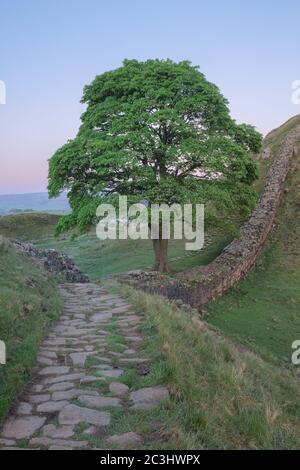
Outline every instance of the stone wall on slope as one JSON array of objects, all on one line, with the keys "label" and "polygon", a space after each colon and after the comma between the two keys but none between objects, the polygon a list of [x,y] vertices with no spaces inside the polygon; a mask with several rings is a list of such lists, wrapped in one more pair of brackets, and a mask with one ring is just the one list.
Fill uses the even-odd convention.
[{"label": "stone wall on slope", "polygon": [[31,244],[17,241],[13,241],[16,248],[23,253],[35,259],[48,271],[53,273],[62,275],[68,282],[82,283],[89,282],[88,276],[80,271],[75,265],[72,259],[68,256],[60,252],[53,249],[39,249]]}]

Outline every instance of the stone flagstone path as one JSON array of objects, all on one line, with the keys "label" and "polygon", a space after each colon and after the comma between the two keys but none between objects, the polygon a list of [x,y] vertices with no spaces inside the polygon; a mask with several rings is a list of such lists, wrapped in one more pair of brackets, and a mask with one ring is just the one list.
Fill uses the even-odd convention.
[{"label": "stone flagstone path", "polygon": [[[147,362],[147,358],[142,357],[138,347],[142,339],[139,330],[140,316],[135,315],[130,305],[118,294],[111,294],[102,286],[90,283],[80,284],[71,283],[60,287],[65,302],[62,314],[58,322],[50,330],[48,336],[41,345],[38,356],[38,367],[20,399],[5,421],[0,437],[0,449],[7,450],[21,448],[59,450],[85,449],[93,448],[89,441],[78,439],[78,426],[85,426],[85,434],[91,435],[103,432],[113,419],[111,410],[129,407],[135,410],[153,408],[169,396],[167,387],[159,386],[132,391],[124,384],[119,381],[126,365],[144,366]],[[115,448],[135,448],[142,447],[143,437],[133,431],[123,434],[105,435],[105,442]],[[107,338],[114,320],[124,337],[125,348],[122,353],[110,350]],[[98,386],[99,382],[107,383],[108,392],[104,393],[102,387]]]}]

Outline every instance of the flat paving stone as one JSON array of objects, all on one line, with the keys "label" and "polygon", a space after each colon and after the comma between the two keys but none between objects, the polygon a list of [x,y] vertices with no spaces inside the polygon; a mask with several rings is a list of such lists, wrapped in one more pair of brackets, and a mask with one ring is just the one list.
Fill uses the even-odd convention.
[{"label": "flat paving stone", "polygon": [[12,440],[8,439],[0,439],[0,445],[12,447],[12,446],[16,445],[16,442]]},{"label": "flat paving stone", "polygon": [[80,352],[78,353],[74,353],[70,354],[70,357],[74,366],[84,366],[85,363],[88,357],[94,353],[88,352]]},{"label": "flat paving stone", "polygon": [[40,394],[38,395],[30,395],[28,398],[29,401],[34,404],[39,404],[47,401],[51,399],[50,394]]},{"label": "flat paving stone", "polygon": [[38,364],[52,366],[54,365],[54,361],[53,360],[43,356],[38,356],[37,359]]},{"label": "flat paving stone", "polygon": [[70,400],[83,394],[95,396],[99,395],[97,391],[95,390],[94,390],[72,389],[71,390],[54,392],[52,395],[52,400],[56,401],[63,400]]},{"label": "flat paving stone", "polygon": [[169,399],[169,394],[168,389],[164,386],[157,386],[151,387],[143,388],[133,392],[131,392],[129,397],[133,405],[130,407],[133,409],[150,409],[157,406],[164,400]]},{"label": "flat paving stone", "polygon": [[46,390],[50,392],[63,391],[74,388],[75,386],[76,385],[72,382],[62,382],[60,383],[54,384],[50,386],[50,387]]},{"label": "flat paving stone", "polygon": [[93,316],[89,319],[93,322],[100,322],[104,320],[106,320],[112,318],[112,313],[110,312],[102,312],[104,313],[99,313],[92,315]]},{"label": "flat paving stone", "polygon": [[109,425],[111,420],[111,416],[109,412],[104,412],[82,407],[76,406],[78,405],[69,404],[59,412],[58,420],[61,425],[75,425],[81,422],[86,422],[93,425],[98,426],[104,426]]},{"label": "flat paving stone", "polygon": [[49,340],[45,341],[44,344],[44,345],[53,346],[57,346],[64,345],[66,344],[66,340],[64,339],[58,338],[56,339],[51,339],[51,341]]},{"label": "flat paving stone", "polygon": [[89,332],[89,330],[84,329],[70,328],[68,331],[64,332],[64,336],[67,337],[66,340],[69,340],[69,337],[81,337]]},{"label": "flat paving stone", "polygon": [[[83,377],[80,381],[81,384],[88,384],[101,380],[101,377],[91,376],[87,376]],[[104,380],[103,377],[102,379]]]},{"label": "flat paving stone", "polygon": [[120,377],[123,373],[124,371],[121,369],[112,369],[108,370],[101,370],[96,373],[104,377],[111,377],[115,378],[116,377]]},{"label": "flat paving stone", "polygon": [[37,410],[38,413],[52,413],[60,411],[62,409],[69,404],[69,402],[64,400],[65,401],[51,401],[38,405]]},{"label": "flat paving stone", "polygon": [[109,390],[115,395],[120,396],[124,395],[129,392],[129,387],[126,385],[122,383],[118,382],[111,382],[109,386]]},{"label": "flat paving stone", "polygon": [[62,382],[77,380],[78,380],[85,376],[84,375],[83,373],[73,373],[75,374],[71,374],[54,377],[51,377],[44,379],[44,384],[51,384],[55,383]]},{"label": "flat paving stone", "polygon": [[29,438],[39,429],[41,428],[44,423],[46,419],[45,417],[35,416],[27,416],[29,417],[15,418],[13,417],[7,420],[5,424],[2,432],[2,436],[6,438],[22,439]]},{"label": "flat paving stone", "polygon": [[39,371],[39,375],[55,375],[66,374],[69,372],[70,368],[66,366],[56,366],[52,367],[48,367],[44,368]]},{"label": "flat paving stone", "polygon": [[78,400],[88,407],[96,408],[111,407],[118,407],[122,406],[122,405],[119,399],[117,398],[102,396],[97,397],[93,396],[85,395],[78,395]]},{"label": "flat paving stone", "polygon": [[95,369],[104,370],[111,370],[112,367],[111,364],[100,364],[98,365],[94,365],[89,368]]},{"label": "flat paving stone", "polygon": [[22,415],[30,415],[32,411],[33,407],[30,403],[24,402],[20,402],[17,409],[17,414]]},{"label": "flat paving stone", "polygon": [[114,435],[106,439],[107,442],[111,444],[117,445],[118,447],[125,448],[131,448],[134,446],[141,445],[142,441],[142,440],[141,436],[133,432],[129,432],[119,435]]},{"label": "flat paving stone", "polygon": [[73,426],[65,426],[57,427],[52,424],[51,424],[44,426],[42,429],[42,433],[44,437],[58,438],[67,439],[71,437],[75,434]]},{"label": "flat paving stone", "polygon": [[55,352],[48,350],[42,350],[44,349],[40,350],[40,352],[41,356],[50,358],[51,359],[57,359],[57,355],[56,352]]},{"label": "flat paving stone", "polygon": [[88,435],[92,435],[96,434],[96,433],[99,429],[99,428],[93,425],[89,427],[84,430],[83,434]]}]

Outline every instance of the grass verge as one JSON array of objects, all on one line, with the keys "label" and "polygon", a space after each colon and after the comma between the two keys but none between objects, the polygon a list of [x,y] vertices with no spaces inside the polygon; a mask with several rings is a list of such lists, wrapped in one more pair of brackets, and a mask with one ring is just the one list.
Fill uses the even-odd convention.
[{"label": "grass verge", "polygon": [[6,365],[0,365],[0,421],[8,411],[14,400],[25,384],[35,363],[38,346],[49,324],[58,317],[61,306],[61,300],[58,294],[55,281],[27,257],[18,253],[8,241],[0,237],[0,340],[5,341],[7,361]]},{"label": "grass verge", "polygon": [[145,316],[146,340],[146,349],[153,360],[154,367],[160,361],[160,367],[172,393],[172,398],[168,414],[168,437],[174,444],[174,437],[178,449],[285,449],[300,448],[300,401],[299,380],[289,371],[275,366],[252,353],[239,347],[207,326],[196,317],[189,316],[162,298],[149,295],[124,287],[124,292],[137,311],[143,312]]}]

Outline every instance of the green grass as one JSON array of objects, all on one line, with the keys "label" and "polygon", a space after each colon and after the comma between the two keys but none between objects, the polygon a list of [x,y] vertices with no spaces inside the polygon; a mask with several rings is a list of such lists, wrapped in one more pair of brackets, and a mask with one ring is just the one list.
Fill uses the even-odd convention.
[{"label": "green grass", "polygon": [[[231,341],[205,326],[196,316],[192,317],[160,297],[152,296],[124,287],[124,291],[137,311],[143,312],[145,316],[146,341],[145,346],[147,354],[152,358],[152,382],[167,382],[173,398],[166,406],[168,411],[164,414],[165,409],[161,409],[157,424],[157,439],[161,441],[162,448],[191,449],[283,449],[300,448],[300,397],[299,380],[293,373],[260,358],[247,350],[243,351]],[[122,418],[124,429],[129,429],[128,422]]]},{"label": "green grass", "polygon": [[0,339],[6,343],[7,357],[7,365],[0,365],[0,421],[8,411],[13,401],[21,390],[28,379],[32,368],[35,364],[38,346],[49,324],[57,318],[61,307],[61,301],[56,286],[56,282],[26,256],[19,254],[9,242],[0,237]]},{"label": "green grass", "polygon": [[[57,239],[51,238],[38,244],[39,247],[54,248],[64,252],[73,258],[76,264],[93,279],[130,270],[152,268],[154,258],[151,240],[112,240],[102,241],[98,239],[94,233],[89,233],[72,240],[71,238],[66,236],[65,239]],[[170,240],[169,256],[171,269],[175,271],[179,271],[202,264],[206,264],[212,260],[223,248],[226,245],[228,238],[223,235],[219,235],[214,238],[214,242],[210,244],[204,249],[197,252],[186,252],[183,240]]]},{"label": "green grass", "polygon": [[[130,270],[152,268],[154,258],[151,240],[111,240],[101,241],[96,237],[95,228],[86,234],[75,238],[70,234],[66,233],[55,239],[53,233],[60,216],[48,214],[33,214],[21,214],[0,217],[0,234],[9,237],[24,240],[33,241],[39,248],[53,248],[63,252],[72,257],[80,269],[89,275],[91,279],[95,279]],[[185,251],[185,240],[171,240],[169,251],[170,267],[175,272],[185,270],[201,264],[207,264],[219,254],[231,238],[230,234],[220,230],[210,229],[208,233],[206,246],[201,250],[194,252]]]},{"label": "green grass", "polygon": [[300,114],[298,114],[290,119],[282,125],[279,127],[273,130],[265,137],[264,142],[264,146],[270,145],[274,155],[280,147],[284,139],[290,131],[294,129],[296,126],[300,125]]},{"label": "green grass", "polygon": [[[59,238],[54,237],[54,230],[59,219],[58,215],[48,214],[31,213],[29,214],[19,214],[0,217],[0,235],[26,241],[31,241],[41,248],[53,248],[63,252],[72,257],[79,268],[93,279],[98,279],[109,275],[137,269],[151,269],[154,259],[152,244],[151,240],[109,240],[101,241],[96,237],[95,228],[88,233],[74,238],[72,232],[63,234]],[[170,266],[173,272],[182,271],[203,264],[207,264],[217,256],[231,239],[231,235],[219,229],[209,229],[206,244],[203,250],[193,252],[185,250],[185,240],[171,240],[169,251]]]},{"label": "green grass", "polygon": [[45,237],[49,237],[53,233],[54,229],[58,222],[60,216],[54,214],[38,213],[26,213],[22,214],[10,215],[4,216],[0,216],[0,235],[16,239],[31,241],[41,240]]},{"label": "green grass", "polygon": [[[276,230],[272,235],[256,267],[245,279],[221,298],[206,307],[209,313],[209,322],[220,329],[224,333],[231,336],[242,343],[274,361],[291,367],[292,342],[300,337],[300,213],[299,209],[300,191],[300,154],[293,160],[292,169],[286,183],[286,190],[283,202],[277,215],[276,224]],[[283,136],[277,130],[280,139]]]}]

